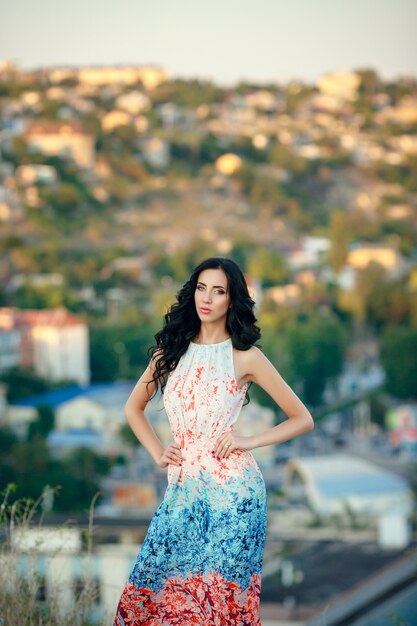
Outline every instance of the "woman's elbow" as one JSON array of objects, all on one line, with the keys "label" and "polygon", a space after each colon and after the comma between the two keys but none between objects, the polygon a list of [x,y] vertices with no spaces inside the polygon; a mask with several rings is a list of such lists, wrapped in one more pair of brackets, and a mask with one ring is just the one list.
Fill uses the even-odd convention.
[{"label": "woman's elbow", "polygon": [[300,415],[300,421],[302,422],[303,428],[303,432],[309,432],[313,430],[314,428],[314,422],[313,418],[311,414],[307,409],[305,412],[304,410],[301,417]]},{"label": "woman's elbow", "polygon": [[132,406],[128,403],[127,402],[124,408],[124,415],[127,422],[130,423],[134,414]]},{"label": "woman's elbow", "polygon": [[127,402],[124,408],[124,415],[126,419],[129,424],[136,419],[142,414],[143,414],[143,410],[137,407],[132,405],[131,403]]},{"label": "woman's elbow", "polygon": [[313,430],[315,426],[314,420],[311,414],[309,412],[308,415],[306,417],[306,432],[309,432]]}]

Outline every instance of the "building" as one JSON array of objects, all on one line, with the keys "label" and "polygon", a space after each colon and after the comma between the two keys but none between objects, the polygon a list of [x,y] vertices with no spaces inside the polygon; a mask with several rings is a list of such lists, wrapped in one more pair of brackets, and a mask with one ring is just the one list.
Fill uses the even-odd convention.
[{"label": "building", "polygon": [[375,121],[381,124],[389,122],[401,125],[411,125],[417,123],[417,98],[412,95],[404,95],[395,106],[387,106],[381,111],[375,114]]},{"label": "building", "polygon": [[29,275],[22,273],[15,273],[7,283],[5,290],[8,293],[12,293],[24,286],[30,285],[36,288],[49,287],[60,289],[64,284],[64,277],[61,273],[55,272],[49,273],[34,273]]},{"label": "building", "polygon": [[348,454],[323,455],[290,459],[286,465],[283,483],[284,490],[292,501],[304,502],[317,514],[325,518],[335,515],[344,516],[365,516],[367,520],[373,520],[376,524],[385,515],[393,511],[403,515],[406,520],[412,515],[414,508],[414,498],[407,481],[403,478],[372,463]]},{"label": "building", "polygon": [[14,402],[5,406],[3,413],[4,415],[4,422],[15,431],[18,436],[22,438],[26,437],[29,423],[35,420],[37,416],[37,407],[41,405],[48,405],[54,410],[55,414],[61,404],[83,393],[84,389],[77,385],[70,385],[56,389]]},{"label": "building", "polygon": [[[303,622],[304,626],[339,626],[343,624],[351,626],[393,626],[393,624],[412,626],[417,625],[417,616],[416,612],[417,602],[416,560],[417,554],[415,545],[397,554],[393,550],[390,556],[386,553],[380,556],[388,557],[388,562],[381,566],[375,571],[367,573],[369,556],[364,551],[359,565],[361,572],[361,578],[338,593],[336,586],[329,581],[327,589],[334,592],[316,608],[312,617],[308,621]],[[339,568],[332,568],[334,581],[343,580],[350,577],[350,572],[346,576],[346,569],[352,570],[351,545],[345,552],[334,555],[340,560]],[[324,555],[320,560],[328,568],[328,555]],[[311,581],[323,588],[322,581],[319,577]],[[368,553],[377,547],[369,544],[364,546]]]},{"label": "building", "polygon": [[232,153],[227,153],[222,155],[217,159],[215,163],[215,167],[218,171],[227,176],[232,175],[241,167],[242,161],[240,157]]},{"label": "building", "polygon": [[153,167],[160,170],[163,170],[168,167],[171,159],[170,150],[168,142],[157,137],[149,137],[143,139],[140,143],[140,147],[143,153],[145,160]]},{"label": "building", "polygon": [[267,288],[264,291],[264,297],[269,298],[274,301],[277,305],[284,306],[289,306],[294,305],[299,303],[301,299],[302,291],[300,285],[293,283],[289,284]]},{"label": "building", "polygon": [[330,241],[328,237],[314,236],[305,236],[300,241],[288,255],[288,265],[295,270],[320,266],[325,262],[328,251],[330,247]]},{"label": "building", "polygon": [[124,126],[132,124],[132,118],[131,114],[123,110],[117,110],[115,109],[103,115],[101,119],[101,125],[104,132],[112,132],[116,128],[120,126]]},{"label": "building", "polygon": [[330,72],[320,76],[316,82],[318,88],[321,94],[334,97],[334,98],[342,100],[354,100],[357,95],[361,80],[359,75],[353,72],[347,71],[338,71],[336,72]]},{"label": "building", "polygon": [[20,353],[21,339],[20,334],[16,328],[0,328],[0,374],[3,374],[11,369],[19,366],[20,358]]},{"label": "building", "polygon": [[16,170],[16,178],[20,185],[26,186],[39,183],[49,185],[55,183],[58,179],[55,167],[39,164],[20,165]]},{"label": "building", "polygon": [[[96,86],[112,84],[132,85],[138,83],[142,83],[147,90],[152,90],[168,79],[168,74],[164,69],[154,66],[103,66],[99,67],[85,67],[75,71],[75,73],[80,83],[88,85],[92,85]],[[52,70],[52,79],[57,79],[62,80],[62,75],[59,74],[58,70]]]},{"label": "building", "polygon": [[148,96],[144,94],[139,91],[131,91],[123,94],[118,97],[115,104],[117,108],[125,111],[133,115],[136,115],[150,108],[151,106],[151,102]]},{"label": "building", "polygon": [[402,404],[389,410],[385,416],[385,424],[389,431],[389,440],[392,447],[404,456],[408,456],[417,460],[417,403],[413,404]]},{"label": "building", "polygon": [[47,404],[55,411],[55,426],[48,439],[55,455],[61,456],[74,447],[85,445],[98,452],[115,455],[121,451],[118,435],[121,426],[126,423],[123,411],[124,406],[134,386],[134,382],[130,383],[122,382],[118,383],[98,383],[88,386],[71,385],[49,391],[17,401],[8,406],[7,419],[9,423],[20,435],[24,436],[28,423],[36,419],[38,406]]},{"label": "building", "polygon": [[[90,608],[89,617],[92,621],[99,617],[108,621],[115,612],[118,600],[126,579],[135,561],[140,545],[129,543],[117,544],[107,543],[99,544],[90,555],[82,546],[83,529],[75,527],[34,527],[17,529],[13,536],[11,550],[4,554],[2,571],[0,578],[3,588],[9,585],[13,592],[22,587],[21,576],[30,580],[36,573],[38,590],[37,601],[51,604],[56,601],[56,611],[61,611],[68,621],[68,615],[72,615],[80,605],[79,601],[79,592],[90,584],[88,596],[92,599],[91,604],[86,597],[84,607]],[[79,616],[74,615],[74,623],[78,622]]]},{"label": "building", "polygon": [[277,110],[279,101],[278,101],[276,96],[271,92],[267,90],[260,89],[246,93],[243,97],[246,106],[250,107],[264,111],[273,111]]},{"label": "building", "polygon": [[43,121],[30,123],[24,132],[23,137],[29,146],[49,155],[56,155],[72,158],[80,168],[92,169],[94,165],[95,151],[95,140],[94,136],[84,130],[80,124],[76,122],[68,122]]},{"label": "building", "polygon": [[12,189],[0,183],[0,222],[8,223],[10,224],[17,223],[23,220],[25,216],[25,212],[22,206],[22,203],[16,192]]},{"label": "building", "polygon": [[401,254],[393,246],[375,243],[368,243],[364,244],[354,244],[349,251],[347,259],[347,265],[357,270],[365,269],[371,262],[379,263],[385,270],[393,275],[397,275],[403,267],[403,260]]},{"label": "building", "polygon": [[[30,309],[26,310],[5,307],[0,309],[0,329],[16,329],[20,334],[20,359],[19,366],[24,367],[33,367],[36,373],[50,381],[72,380],[82,385],[88,385],[90,379],[89,358],[89,337],[87,325],[79,318],[64,307],[59,307],[55,309],[35,310]],[[0,351],[0,362],[3,355]]]}]

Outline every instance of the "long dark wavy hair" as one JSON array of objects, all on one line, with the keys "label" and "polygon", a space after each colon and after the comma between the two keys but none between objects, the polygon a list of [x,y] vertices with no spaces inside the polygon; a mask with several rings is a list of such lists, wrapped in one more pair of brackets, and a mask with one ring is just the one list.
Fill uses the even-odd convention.
[{"label": "long dark wavy hair", "polygon": [[[250,296],[244,276],[240,268],[232,259],[221,257],[210,257],[201,262],[193,271],[189,279],[176,295],[177,300],[169,309],[165,315],[163,328],[154,335],[156,346],[151,346],[146,353],[151,359],[155,353],[155,368],[152,380],[148,382],[147,387],[153,380],[156,384],[155,394],[160,384],[162,394],[165,388],[168,374],[175,369],[181,357],[186,351],[191,340],[196,337],[200,329],[201,323],[196,310],[194,297],[199,275],[204,269],[223,269],[227,279],[231,307],[227,311],[226,327],[234,347],[241,350],[247,350],[259,340],[261,336],[260,328],[256,324],[257,320],[253,311],[255,302]],[[250,380],[247,389],[244,406],[250,402],[248,390],[252,383]]]}]

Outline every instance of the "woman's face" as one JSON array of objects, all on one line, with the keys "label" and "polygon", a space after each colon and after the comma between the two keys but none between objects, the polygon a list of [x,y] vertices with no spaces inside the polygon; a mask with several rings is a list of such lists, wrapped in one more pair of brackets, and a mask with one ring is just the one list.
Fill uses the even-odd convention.
[{"label": "woman's face", "polygon": [[204,269],[199,275],[194,296],[196,309],[198,315],[202,321],[214,322],[226,316],[230,303],[230,294],[226,275],[222,269]]}]

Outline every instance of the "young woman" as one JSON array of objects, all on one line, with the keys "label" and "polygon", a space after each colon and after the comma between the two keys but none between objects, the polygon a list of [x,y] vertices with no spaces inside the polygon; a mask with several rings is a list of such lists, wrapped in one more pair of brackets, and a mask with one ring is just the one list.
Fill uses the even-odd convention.
[{"label": "young woman", "polygon": [[[164,498],[151,520],[145,539],[118,603],[113,626],[161,625],[198,626],[261,626],[258,614],[264,546],[267,524],[267,508],[265,484],[259,467],[250,451],[258,447],[281,443],[310,430],[315,426],[311,414],[259,348],[254,345],[261,335],[253,311],[255,303],[251,298],[242,272],[235,262],[228,258],[212,257],[199,264],[177,295],[177,300],[166,314],[164,327],[155,336],[157,345],[149,349],[150,362],[126,402],[125,415],[134,433],[159,466],[167,469],[168,483]],[[251,383],[259,384],[289,417],[284,422],[257,435],[243,436],[235,434],[234,427]],[[160,385],[174,440],[164,447],[144,414],[145,406]]]}]

